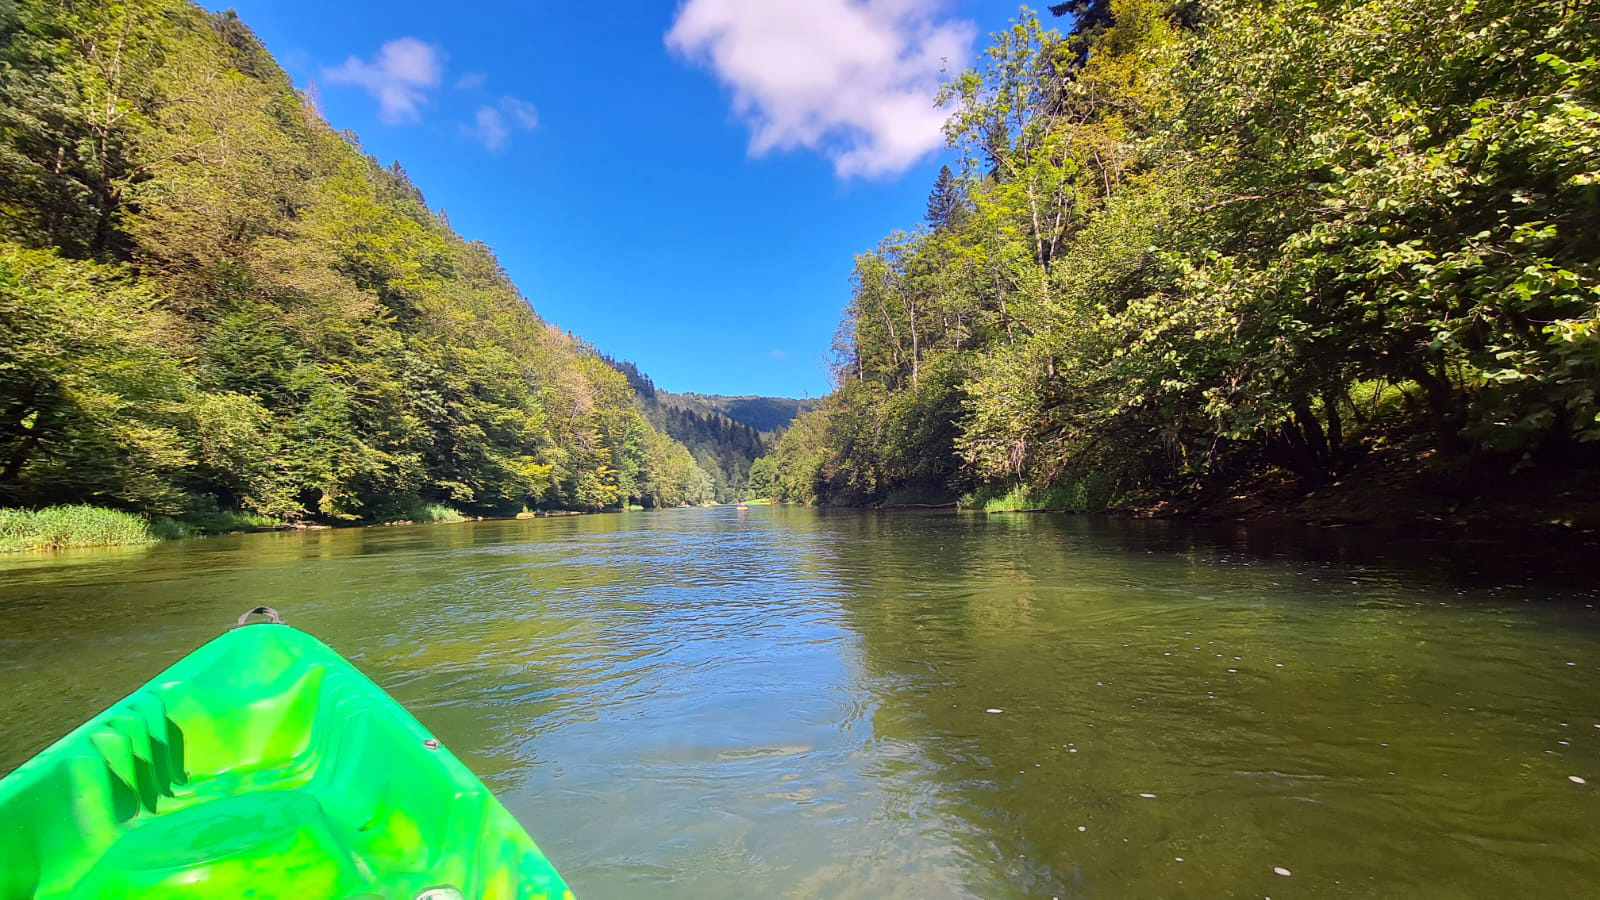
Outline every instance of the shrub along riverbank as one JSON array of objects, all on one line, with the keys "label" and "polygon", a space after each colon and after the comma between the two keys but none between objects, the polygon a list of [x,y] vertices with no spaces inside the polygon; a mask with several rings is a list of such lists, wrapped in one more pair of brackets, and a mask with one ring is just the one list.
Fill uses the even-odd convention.
[{"label": "shrub along riverbank", "polygon": [[[216,510],[192,513],[179,518],[152,516],[80,504],[49,507],[37,510],[0,509],[0,552],[53,551],[68,549],[141,544],[176,538],[239,532],[274,530],[295,527],[285,521],[241,510]],[[383,507],[373,520],[347,523],[351,525],[460,523],[471,518],[443,504],[412,501]]]},{"label": "shrub along riverbank", "polygon": [[84,505],[72,505],[33,510],[0,509],[0,552],[55,551],[71,548],[141,544],[191,533],[187,527],[169,519],[155,518]]},{"label": "shrub along riverbank", "polygon": [[[66,505],[34,510],[0,508],[0,553],[61,551],[67,549],[146,544],[169,539],[219,534],[329,526],[292,523],[240,510],[222,510],[191,514],[178,518],[138,514],[88,505]],[[414,501],[383,506],[373,519],[339,522],[340,527],[443,524],[510,518],[524,519],[550,515],[579,515],[579,511],[557,510],[535,512],[525,509],[514,516],[470,516],[442,504]],[[771,504],[771,500],[754,500],[751,505]],[[644,506],[630,505],[627,510],[645,510]]]},{"label": "shrub along riverbank", "polygon": [[[49,507],[37,510],[0,509],[0,553],[42,551],[143,544],[170,539],[215,534],[271,530],[294,527],[290,523],[246,511],[222,510],[189,514],[181,518],[152,516],[80,504]],[[347,523],[352,525],[457,523],[470,520],[458,511],[441,504],[417,501],[389,506],[373,521]]]},{"label": "shrub along riverbank", "polygon": [[[0,553],[35,551],[57,551],[66,549],[144,544],[175,538],[248,531],[260,531],[291,527],[284,521],[241,510],[213,510],[192,512],[180,518],[147,515],[83,504],[53,506],[35,510],[0,508]],[[446,507],[423,509],[415,521],[464,521],[463,517]]]}]

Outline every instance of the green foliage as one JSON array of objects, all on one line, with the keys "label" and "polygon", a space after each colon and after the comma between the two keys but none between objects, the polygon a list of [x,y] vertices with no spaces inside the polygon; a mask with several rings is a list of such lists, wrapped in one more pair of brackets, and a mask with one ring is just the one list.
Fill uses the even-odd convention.
[{"label": "green foliage", "polygon": [[391,501],[375,511],[372,519],[386,524],[395,523],[427,524],[442,523],[457,523],[466,521],[466,517],[456,510],[441,503],[425,501],[416,497],[402,502]]},{"label": "green foliage", "polygon": [[654,398],[643,403],[646,417],[654,426],[688,448],[695,462],[710,478],[712,498],[718,502],[730,502],[744,491],[750,465],[764,451],[764,442],[756,430],[713,410],[701,411],[679,401],[680,396],[658,391]]},{"label": "green foliage", "polygon": [[0,11],[0,503],[31,506],[87,502],[152,513],[191,516],[233,507],[266,521],[379,519],[411,500],[474,515],[510,514],[524,508],[606,509],[633,503],[693,502],[704,493],[684,450],[660,438],[634,405],[626,382],[588,347],[539,320],[486,248],[454,235],[397,166],[383,168],[323,122],[234,14],[212,15],[183,0],[23,0]]},{"label": "green foliage", "polygon": [[777,488],[777,462],[770,457],[764,456],[752,462],[749,470],[746,488],[747,499],[768,499],[775,495]]},{"label": "green foliage", "polygon": [[639,498],[641,506],[656,508],[705,505],[716,501],[714,480],[705,468],[699,464],[683,445],[659,433],[652,433],[646,441],[646,451],[650,464]]},{"label": "green foliage", "polygon": [[0,504],[39,505],[56,502],[114,503],[161,513],[177,512],[183,503],[173,478],[191,462],[186,436],[196,424],[188,406],[194,388],[172,346],[175,341],[170,320],[157,307],[153,292],[117,270],[0,242]]},{"label": "green foliage", "polygon": [[809,402],[779,398],[757,397],[731,397],[663,392],[631,362],[602,357],[627,379],[649,424],[686,446],[695,462],[709,478],[711,500],[727,503],[750,493],[746,483],[752,465],[767,449],[767,430],[775,437]]},{"label": "green foliage", "polygon": [[925,217],[928,226],[936,231],[948,230],[959,226],[967,214],[967,204],[960,185],[950,167],[946,165],[941,167],[929,197]]},{"label": "green foliage", "polygon": [[829,445],[830,413],[826,407],[803,415],[794,421],[771,455],[776,473],[772,499],[792,503],[814,504],[825,500],[828,483],[824,476],[824,470],[830,455]]},{"label": "green foliage", "polygon": [[39,510],[0,509],[0,552],[37,551],[57,551],[68,548],[140,544],[175,535],[170,525],[163,527],[153,526],[149,518],[125,512],[83,505],[51,507]]},{"label": "green foliage", "polygon": [[674,395],[689,408],[713,410],[736,422],[752,427],[765,438],[775,437],[788,427],[797,416],[816,407],[816,400],[755,396],[728,396],[688,393]]},{"label": "green foliage", "polygon": [[218,534],[234,532],[268,530],[283,527],[286,523],[280,520],[254,513],[235,509],[191,509],[185,513],[180,521],[170,523],[187,534]]},{"label": "green foliage", "polygon": [[1116,496],[1113,483],[1102,472],[1088,472],[1047,487],[1023,485],[1006,488],[986,486],[962,497],[958,504],[963,507],[992,513],[1005,512],[1055,511],[1090,512],[1104,509]]},{"label": "green foliage", "polygon": [[1594,454],[1600,428],[1600,10],[1593,0],[1539,5],[1505,0],[1098,1],[1060,5],[1077,18],[1074,34],[1051,33],[1029,13],[996,38],[979,69],[962,74],[946,93],[955,106],[948,137],[967,159],[957,186],[941,174],[934,198],[961,198],[962,215],[925,233],[893,236],[857,261],[853,299],[839,331],[838,391],[772,451],[778,482],[806,502],[872,502],[933,477],[986,506],[1091,508],[1132,496],[1201,493],[1261,471],[1286,470],[1312,485],[1340,476],[1369,449],[1401,433],[1427,435],[1445,459],[1471,456],[1527,466]]}]

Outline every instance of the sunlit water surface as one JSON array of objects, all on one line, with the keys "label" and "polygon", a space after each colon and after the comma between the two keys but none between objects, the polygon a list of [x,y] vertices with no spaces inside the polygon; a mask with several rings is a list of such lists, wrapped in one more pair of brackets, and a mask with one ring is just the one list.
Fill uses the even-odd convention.
[{"label": "sunlit water surface", "polygon": [[345,654],[417,715],[501,796],[583,897],[1314,897],[1593,896],[1600,883],[1600,628],[1590,556],[1507,545],[1303,531],[1072,519],[757,508],[659,512],[507,522],[221,537],[119,551],[0,559],[0,771],[6,771],[227,625],[243,608],[266,603]]}]

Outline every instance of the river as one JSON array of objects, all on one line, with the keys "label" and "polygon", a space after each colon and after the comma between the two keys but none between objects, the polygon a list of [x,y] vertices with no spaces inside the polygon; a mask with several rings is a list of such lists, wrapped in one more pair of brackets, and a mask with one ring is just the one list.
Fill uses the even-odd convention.
[{"label": "river", "polygon": [[1590,895],[1600,880],[1600,601],[1591,557],[1502,544],[1299,529],[944,513],[868,513],[761,507],[217,537],[120,550],[0,559],[0,773],[8,770],[229,624],[242,609],[265,603],[346,655],[412,711],[495,789],[582,897],[1413,897]]}]

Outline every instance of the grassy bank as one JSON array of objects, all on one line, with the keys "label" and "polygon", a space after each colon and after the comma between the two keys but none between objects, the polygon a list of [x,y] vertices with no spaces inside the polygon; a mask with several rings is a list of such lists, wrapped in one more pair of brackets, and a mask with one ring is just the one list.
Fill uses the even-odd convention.
[{"label": "grassy bank", "polygon": [[129,513],[83,505],[53,507],[37,510],[0,509],[0,552],[35,551],[54,551],[71,548],[140,544],[188,534],[190,529],[170,520],[149,518]]},{"label": "grassy bank", "polygon": [[286,523],[280,520],[245,511],[228,509],[212,511],[200,514],[185,515],[181,520],[170,524],[182,530],[181,534],[167,536],[187,536],[191,534],[217,534],[244,531],[266,530],[284,527]]},{"label": "grassy bank", "polygon": [[468,520],[462,513],[444,504],[417,499],[401,502],[382,509],[369,520],[367,524],[401,525],[411,524],[459,523]]},{"label": "grassy bank", "polygon": [[1008,512],[1053,511],[1087,512],[1104,510],[1115,501],[1115,492],[1108,477],[1099,473],[1090,473],[1079,477],[1066,479],[1062,483],[1047,486],[1019,485],[1004,489],[996,487],[982,488],[961,498],[959,504],[961,508],[993,513]]},{"label": "grassy bank", "polygon": [[263,530],[285,527],[285,522],[240,510],[208,510],[187,515],[180,519],[148,516],[87,505],[63,505],[34,510],[20,509],[0,509],[0,552],[57,551],[66,549],[144,544],[162,540],[200,535]]}]

